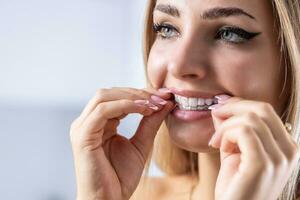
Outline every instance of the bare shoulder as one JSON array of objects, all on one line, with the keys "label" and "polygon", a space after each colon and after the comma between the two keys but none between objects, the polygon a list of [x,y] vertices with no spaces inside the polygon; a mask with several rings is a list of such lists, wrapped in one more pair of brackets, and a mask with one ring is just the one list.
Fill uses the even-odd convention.
[{"label": "bare shoulder", "polygon": [[187,195],[190,190],[190,189],[192,182],[190,178],[185,176],[166,176],[162,177],[142,177],[140,182],[137,188],[131,197],[130,200],[136,200],[145,199],[146,196],[150,199],[154,199],[158,200],[163,199],[175,199],[179,197],[183,198],[183,196]]}]

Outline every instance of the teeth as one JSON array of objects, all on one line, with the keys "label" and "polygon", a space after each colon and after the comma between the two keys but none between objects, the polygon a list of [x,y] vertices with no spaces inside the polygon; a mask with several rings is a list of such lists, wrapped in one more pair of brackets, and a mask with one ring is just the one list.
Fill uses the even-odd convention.
[{"label": "teeth", "polygon": [[184,104],[185,105],[189,105],[189,102],[187,97],[181,97],[180,100],[180,102]]},{"label": "teeth", "polygon": [[180,99],[178,95],[175,95],[175,100],[176,102],[180,102]]},{"label": "teeth", "polygon": [[198,100],[198,105],[202,105],[200,106],[205,105],[205,100],[200,98]]},{"label": "teeth", "polygon": [[213,99],[205,99],[205,104],[207,105],[211,105],[213,103]]},{"label": "teeth", "polygon": [[182,109],[189,110],[202,110],[207,109],[210,105],[215,104],[218,102],[216,98],[211,99],[195,98],[189,98],[177,95],[175,95],[175,101],[180,105],[178,106]]},{"label": "teeth", "polygon": [[197,107],[198,102],[198,98],[189,98],[188,100],[188,104],[193,107]]},{"label": "teeth", "polygon": [[179,104],[179,108],[183,110],[208,110],[208,106],[207,105],[203,106],[192,107],[190,106],[186,106]]}]

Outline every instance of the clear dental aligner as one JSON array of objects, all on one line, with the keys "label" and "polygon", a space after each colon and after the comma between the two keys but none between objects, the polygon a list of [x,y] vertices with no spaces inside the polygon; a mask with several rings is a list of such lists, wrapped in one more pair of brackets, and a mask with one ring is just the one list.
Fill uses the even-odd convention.
[{"label": "clear dental aligner", "polygon": [[208,107],[210,106],[218,103],[218,100],[215,98],[210,99],[198,98],[189,98],[177,95],[175,95],[175,101],[177,105],[178,105],[181,110],[209,110]]},{"label": "clear dental aligner", "polygon": [[178,104],[180,109],[183,110],[210,110],[208,109],[209,105],[199,106],[195,107],[189,106],[183,106],[179,104]]}]

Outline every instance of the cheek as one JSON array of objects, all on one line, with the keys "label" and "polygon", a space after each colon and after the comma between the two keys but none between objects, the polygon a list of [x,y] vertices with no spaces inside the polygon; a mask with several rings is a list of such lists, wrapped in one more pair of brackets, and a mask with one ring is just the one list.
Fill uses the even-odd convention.
[{"label": "cheek", "polygon": [[149,79],[153,86],[157,88],[158,87],[160,87],[163,83],[167,70],[167,59],[166,50],[161,50],[154,44],[150,51],[147,66],[147,71]]},{"label": "cheek", "polygon": [[232,53],[224,57],[224,55],[220,56],[215,59],[216,63],[214,64],[215,68],[215,72],[221,85],[222,85],[233,93],[234,95],[246,98],[253,99],[267,100],[271,97],[273,97],[277,87],[274,83],[280,82],[278,80],[279,76],[278,69],[279,64],[273,58],[259,52],[252,52],[244,53],[238,52]]}]

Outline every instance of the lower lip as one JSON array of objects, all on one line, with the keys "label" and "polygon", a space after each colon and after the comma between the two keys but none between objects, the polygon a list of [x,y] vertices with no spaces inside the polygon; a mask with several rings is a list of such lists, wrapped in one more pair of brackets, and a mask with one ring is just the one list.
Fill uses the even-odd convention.
[{"label": "lower lip", "polygon": [[211,111],[194,111],[180,110],[179,107],[177,107],[170,113],[173,115],[177,118],[183,121],[190,122],[192,121],[205,119],[211,117]]}]

